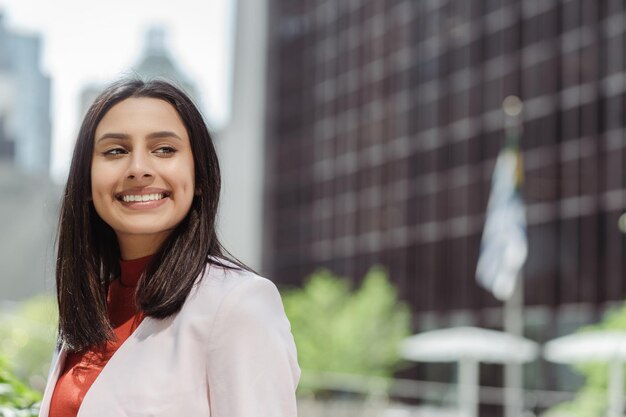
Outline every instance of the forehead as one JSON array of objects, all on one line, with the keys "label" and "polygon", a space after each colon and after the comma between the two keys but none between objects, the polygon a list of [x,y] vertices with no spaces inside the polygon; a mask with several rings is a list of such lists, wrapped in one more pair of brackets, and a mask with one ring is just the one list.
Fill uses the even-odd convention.
[{"label": "forehead", "polygon": [[179,134],[184,134],[186,137],[186,129],[176,109],[167,101],[155,98],[139,97],[141,98],[129,98],[125,99],[111,107],[105,114],[96,128],[96,137],[106,133],[118,133],[139,134],[165,130],[172,130]]}]

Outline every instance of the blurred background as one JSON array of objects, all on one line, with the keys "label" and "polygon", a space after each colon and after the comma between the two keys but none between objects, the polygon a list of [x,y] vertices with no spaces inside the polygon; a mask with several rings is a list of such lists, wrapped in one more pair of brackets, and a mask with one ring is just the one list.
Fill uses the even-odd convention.
[{"label": "blurred background", "polygon": [[[626,5],[622,0],[229,0],[202,3],[180,0],[170,7],[143,1],[94,5],[68,0],[46,4],[32,0],[0,0],[0,212],[5,220],[0,238],[0,356],[29,389],[42,390],[54,336],[54,240],[60,199],[80,118],[104,84],[125,75],[160,76],[177,82],[194,97],[212,129],[225,175],[218,230],[230,252],[279,285],[298,345],[303,377],[299,390],[301,416],[586,416],[623,415],[611,402],[624,400],[623,377],[615,395],[609,386],[609,360],[623,371],[622,357],[575,359],[573,366],[556,364],[542,349],[551,340],[577,331],[626,330],[624,239],[626,202],[625,185]],[[534,344],[527,359],[482,360],[476,353],[475,385],[459,365],[478,339],[495,346],[484,333],[463,333],[435,350],[459,348],[444,359],[411,354],[405,349],[408,335],[459,328],[499,330]],[[520,209],[526,214],[500,223],[495,236],[506,236],[515,228],[520,263],[512,268],[511,290],[503,295],[475,277],[481,252],[499,260],[483,227],[505,194],[515,199],[504,211]],[[498,178],[507,177],[495,164],[508,151],[515,156],[517,173],[507,194],[496,193]],[[502,107],[506,97],[517,97],[514,112]],[[522,345],[507,344],[506,351],[522,352]]]}]

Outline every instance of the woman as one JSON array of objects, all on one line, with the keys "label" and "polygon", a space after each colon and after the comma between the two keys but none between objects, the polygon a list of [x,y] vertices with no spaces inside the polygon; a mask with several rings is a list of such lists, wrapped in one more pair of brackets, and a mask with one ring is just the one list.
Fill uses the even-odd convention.
[{"label": "woman", "polygon": [[299,376],[295,346],[276,286],[235,261],[227,259],[217,238],[215,224],[220,188],[220,175],[216,154],[203,118],[188,96],[167,82],[130,80],[112,84],[96,99],[84,118],[75,148],[61,211],[56,277],[59,312],[59,352],[53,364],[39,415],[43,417],[172,416],[253,417],[296,417],[295,390]]}]

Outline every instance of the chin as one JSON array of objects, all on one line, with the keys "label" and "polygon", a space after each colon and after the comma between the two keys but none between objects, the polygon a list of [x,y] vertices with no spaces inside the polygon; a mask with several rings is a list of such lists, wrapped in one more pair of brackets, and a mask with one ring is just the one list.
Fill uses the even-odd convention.
[{"label": "chin", "polygon": [[131,238],[137,238],[135,239],[144,238],[163,238],[169,235],[174,228],[155,228],[153,224],[151,225],[147,225],[143,227],[136,225],[133,227],[116,229],[116,233],[118,237]]}]

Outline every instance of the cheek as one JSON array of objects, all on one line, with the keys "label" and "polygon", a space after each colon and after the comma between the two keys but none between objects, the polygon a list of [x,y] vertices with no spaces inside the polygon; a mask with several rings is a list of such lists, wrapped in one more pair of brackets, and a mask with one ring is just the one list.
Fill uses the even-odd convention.
[{"label": "cheek", "polygon": [[102,194],[103,190],[106,186],[106,176],[101,174],[103,173],[99,170],[97,165],[93,165],[91,172],[91,190],[92,198],[96,199],[98,195]]},{"label": "cheek", "polygon": [[195,189],[195,173],[193,169],[189,172],[188,177],[189,175],[189,182],[191,186],[192,190],[192,193]]},{"label": "cheek", "polygon": [[90,172],[91,176],[90,182],[91,186],[91,198],[97,213],[102,217],[102,216],[107,209],[111,202],[115,184],[114,175],[108,170],[103,169],[102,165],[97,163],[92,163],[92,168]]},{"label": "cheek", "polygon": [[182,167],[181,165],[177,171],[179,178],[180,183],[184,185],[185,193],[190,191],[193,195],[195,192],[195,171],[193,161],[192,159],[186,161]]}]

